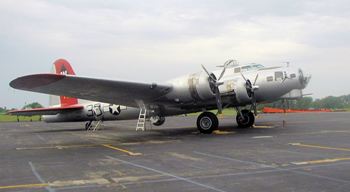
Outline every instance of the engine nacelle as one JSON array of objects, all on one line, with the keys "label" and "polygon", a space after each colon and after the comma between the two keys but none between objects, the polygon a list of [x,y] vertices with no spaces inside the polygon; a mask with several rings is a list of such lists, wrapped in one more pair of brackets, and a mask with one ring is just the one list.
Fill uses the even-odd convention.
[{"label": "engine nacelle", "polygon": [[237,82],[234,88],[236,99],[239,104],[247,104],[251,102],[251,98],[248,94],[246,87],[246,82],[241,80]]},{"label": "engine nacelle", "polygon": [[214,88],[210,84],[208,75],[203,73],[196,73],[190,75],[179,78],[171,81],[173,85],[173,90],[172,92],[168,94],[168,98],[173,100],[177,102],[186,102],[199,101],[203,101],[215,98],[214,92]]}]

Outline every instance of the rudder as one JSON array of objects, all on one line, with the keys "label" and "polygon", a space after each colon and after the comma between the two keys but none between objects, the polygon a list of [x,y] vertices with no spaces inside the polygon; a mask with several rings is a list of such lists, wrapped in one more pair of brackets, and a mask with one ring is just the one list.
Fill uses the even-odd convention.
[{"label": "rudder", "polygon": [[[59,59],[54,62],[52,70],[52,73],[56,74],[67,75],[75,75],[75,73],[72,67],[68,61],[64,59]],[[78,99],[76,98],[72,98],[64,96],[50,96],[50,106],[58,105],[63,106],[69,106],[78,104]]]}]

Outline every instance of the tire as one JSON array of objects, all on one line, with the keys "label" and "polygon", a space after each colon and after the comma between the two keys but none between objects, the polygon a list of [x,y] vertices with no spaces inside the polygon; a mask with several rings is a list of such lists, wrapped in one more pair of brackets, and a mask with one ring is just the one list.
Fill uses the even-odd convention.
[{"label": "tire", "polygon": [[216,115],[210,112],[203,112],[197,119],[197,127],[200,132],[206,134],[210,134],[215,130],[218,128],[219,123],[218,119]]},{"label": "tire", "polygon": [[242,116],[241,118],[240,114],[237,114],[236,118],[236,122],[237,122],[239,128],[248,128],[253,126],[255,122],[255,117],[253,113],[248,110],[242,110],[241,112],[244,118],[242,120]]},{"label": "tire", "polygon": [[165,122],[165,117],[159,116],[154,116],[156,117],[151,117],[152,124],[155,126],[160,126],[164,124]]}]

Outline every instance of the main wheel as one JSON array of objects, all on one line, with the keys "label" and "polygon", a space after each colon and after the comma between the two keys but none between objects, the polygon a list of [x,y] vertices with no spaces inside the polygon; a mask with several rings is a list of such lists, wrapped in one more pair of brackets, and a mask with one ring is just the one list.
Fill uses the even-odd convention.
[{"label": "main wheel", "polygon": [[200,115],[199,116],[197,120],[197,127],[200,132],[206,134],[210,134],[216,129],[217,129],[219,124],[218,119],[216,115],[210,112],[205,112]]},{"label": "main wheel", "polygon": [[247,110],[243,110],[241,111],[242,115],[242,116],[239,114],[237,114],[236,119],[238,126],[238,127],[243,128],[248,128],[253,126],[255,122],[255,117],[253,113],[251,111]]},{"label": "main wheel", "polygon": [[150,119],[153,125],[158,126],[160,126],[164,124],[165,122],[165,117],[159,116],[152,116]]}]

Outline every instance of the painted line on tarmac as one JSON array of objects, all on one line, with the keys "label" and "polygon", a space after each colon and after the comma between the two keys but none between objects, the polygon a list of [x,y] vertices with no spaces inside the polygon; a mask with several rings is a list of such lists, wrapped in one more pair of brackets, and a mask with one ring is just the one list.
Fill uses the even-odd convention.
[{"label": "painted line on tarmac", "polygon": [[251,138],[255,139],[262,139],[273,138],[273,136],[256,136]]},{"label": "painted line on tarmac", "polygon": [[142,153],[138,153],[132,152],[128,150],[116,147],[111,145],[105,144],[101,145],[101,146],[111,149],[121,152],[125,153],[131,156],[138,156],[142,155]]},{"label": "painted line on tarmac", "polygon": [[274,126],[264,125],[254,125],[253,128],[264,129],[269,129],[276,128]]},{"label": "painted line on tarmac", "polygon": [[[228,173],[220,174],[204,175],[188,177],[190,179],[209,179],[213,178],[217,179],[221,177],[228,177],[245,176],[262,174],[271,173],[277,173],[286,171],[286,172],[290,171],[294,171],[304,169],[327,167],[345,165],[349,165],[349,162],[342,162],[338,163],[330,164],[316,165],[302,166],[298,167],[290,168],[261,170],[256,171],[242,172]],[[123,183],[123,185],[131,185],[150,184],[166,182],[176,181],[178,180],[174,178],[170,178],[168,179],[151,180],[147,181],[136,181]],[[342,180],[338,180],[339,182],[343,183],[347,183],[350,181]]]},{"label": "painted line on tarmac", "polygon": [[345,157],[347,158],[337,158],[329,159],[315,160],[309,161],[295,162],[291,162],[291,164],[298,165],[309,165],[318,164],[329,163],[333,163],[341,161],[350,161],[350,157]]},{"label": "painted line on tarmac", "polygon": [[296,143],[289,143],[289,145],[296,146],[305,147],[312,148],[323,149],[330,150],[345,151],[349,151],[350,153],[350,148],[343,148],[331,147],[327,146],[313,145],[308,144]]},{"label": "painted line on tarmac", "polygon": [[215,130],[214,129],[213,134],[218,135],[223,135],[234,134],[237,132],[229,131],[223,131],[219,130]]},{"label": "painted line on tarmac", "polygon": [[[47,184],[45,181],[40,175],[37,171],[35,167],[32,162],[28,162],[28,163],[31,168],[32,172],[35,176],[41,183],[41,184],[45,185],[43,184]],[[45,189],[49,192],[55,192],[55,190],[48,185],[48,186],[45,187]]]},{"label": "painted line on tarmac", "polygon": [[18,189],[23,188],[23,189],[27,188],[25,189],[34,188],[42,188],[47,187],[50,185],[45,183],[41,183],[39,184],[28,184],[14,185],[4,186],[0,186],[0,189]]},{"label": "painted line on tarmac", "polygon": [[89,145],[61,145],[51,146],[35,147],[30,147],[16,148],[16,150],[32,150],[49,149],[61,149],[59,150],[64,149],[76,148],[93,147],[97,147],[101,145],[91,144],[87,144]]},{"label": "painted line on tarmac", "polygon": [[245,163],[248,164],[257,165],[263,168],[268,168],[268,170],[263,170],[258,172],[282,172],[284,171],[300,175],[302,175],[316,178],[323,179],[331,181],[334,181],[342,183],[347,183],[350,181],[335,178],[311,173],[310,173],[307,172],[296,170],[301,168],[294,168],[296,169],[290,168],[292,169],[285,168],[281,168],[274,166],[272,166],[255,162],[247,161],[240,160],[229,157],[222,156],[205,153],[199,152],[194,151],[194,153],[221,159],[237,162]]},{"label": "painted line on tarmac", "polygon": [[268,165],[254,162],[242,160],[236,159],[229,157],[217,155],[201,152],[197,151],[193,151],[193,153],[204,156],[220,159],[225,160],[236,162],[240,163],[253,165],[261,168],[275,168],[272,166]]},{"label": "painted line on tarmac", "polygon": [[162,175],[171,177],[177,180],[185,181],[185,182],[193,184],[207,189],[219,192],[225,192],[225,191],[208,185],[194,181],[184,177],[178,176],[175,175],[167,172],[162,171],[149,167],[139,164],[134,163],[110,156],[106,156],[107,158],[124,163],[125,164],[140,168],[157,173]]}]

